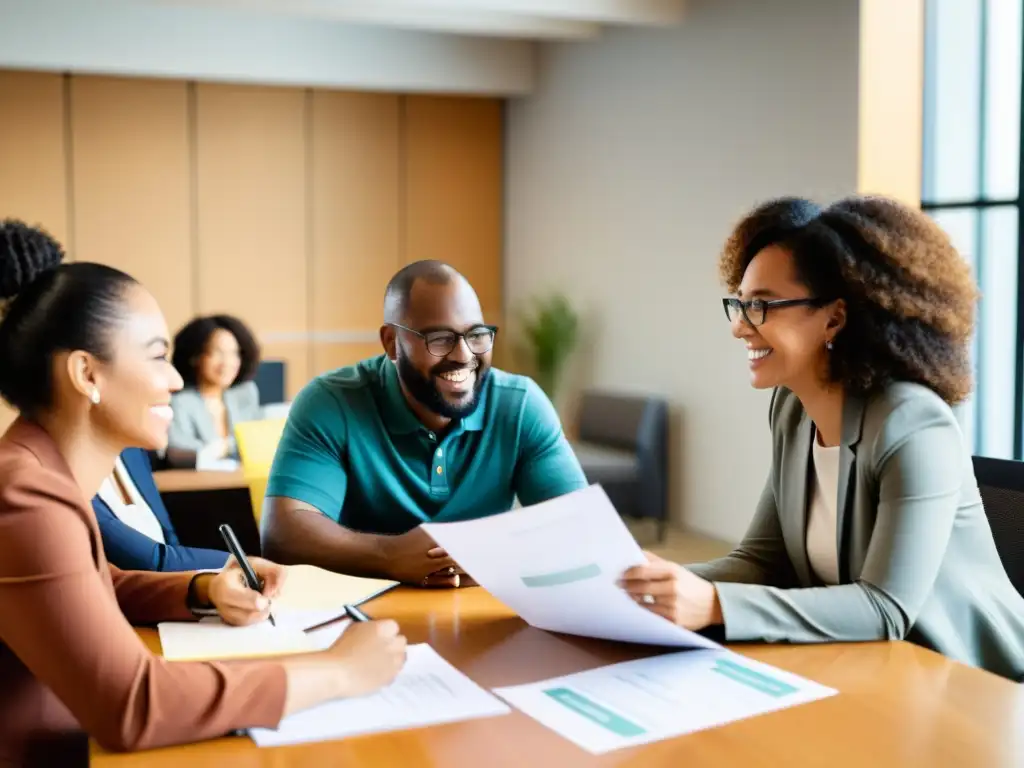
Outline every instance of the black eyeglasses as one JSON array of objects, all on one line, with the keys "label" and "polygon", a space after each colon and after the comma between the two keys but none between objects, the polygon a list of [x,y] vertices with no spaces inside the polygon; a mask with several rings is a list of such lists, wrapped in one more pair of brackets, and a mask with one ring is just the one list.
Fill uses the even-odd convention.
[{"label": "black eyeglasses", "polygon": [[813,297],[794,299],[765,300],[757,298],[746,301],[733,297],[727,297],[722,300],[726,315],[730,323],[741,316],[749,324],[753,326],[762,325],[765,321],[769,308],[782,308],[794,306],[808,306],[821,307],[828,303],[832,300]]},{"label": "black eyeglasses", "polygon": [[498,328],[494,326],[482,325],[474,326],[464,333],[459,333],[453,330],[435,330],[423,332],[395,323],[388,323],[393,327],[409,332],[423,339],[427,350],[431,355],[441,358],[448,356],[455,348],[460,339],[464,339],[470,351],[476,355],[482,355],[491,350]]}]

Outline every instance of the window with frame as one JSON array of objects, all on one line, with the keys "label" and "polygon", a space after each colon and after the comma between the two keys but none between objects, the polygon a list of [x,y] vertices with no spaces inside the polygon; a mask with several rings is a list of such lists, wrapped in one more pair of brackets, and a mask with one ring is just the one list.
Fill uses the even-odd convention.
[{"label": "window with frame", "polygon": [[972,351],[976,389],[960,413],[967,438],[977,456],[1024,459],[1024,282],[1021,184],[1022,39],[1024,35],[1024,0],[926,0],[925,29],[922,207],[939,222],[972,265],[982,294]]}]

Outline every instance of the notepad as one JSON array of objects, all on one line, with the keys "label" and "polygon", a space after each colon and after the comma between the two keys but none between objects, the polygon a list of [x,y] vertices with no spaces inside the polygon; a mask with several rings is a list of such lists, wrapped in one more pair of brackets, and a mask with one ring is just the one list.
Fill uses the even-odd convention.
[{"label": "notepad", "polygon": [[165,622],[157,626],[165,659],[178,661],[250,658],[308,652],[325,649],[336,640],[347,625],[346,620],[309,634],[304,630],[344,614],[344,605],[359,605],[398,585],[395,581],[355,577],[331,572],[311,565],[288,566],[281,594],[274,598],[272,610],[277,626],[271,625],[269,621],[245,627],[225,625],[219,618],[206,618],[199,622]]},{"label": "notepad", "polygon": [[274,600],[275,607],[302,610],[336,609],[348,604],[358,605],[398,585],[396,581],[358,577],[334,573],[311,565],[296,565],[287,568],[287,574],[281,594]]},{"label": "notepad", "polygon": [[336,609],[324,610],[297,610],[284,608],[274,610],[276,626],[267,621],[245,627],[231,626],[214,617],[206,618],[199,622],[165,622],[157,625],[164,658],[176,661],[218,660],[261,657],[319,651],[327,649],[337,640],[351,622],[347,619],[342,619],[314,632],[303,631],[340,616],[343,612]]}]

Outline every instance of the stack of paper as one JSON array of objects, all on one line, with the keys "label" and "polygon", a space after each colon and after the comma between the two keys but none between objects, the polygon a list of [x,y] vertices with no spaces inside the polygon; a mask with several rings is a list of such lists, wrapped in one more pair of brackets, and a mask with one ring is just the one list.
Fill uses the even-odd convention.
[{"label": "stack of paper", "polygon": [[509,707],[458,671],[426,644],[409,645],[406,664],[393,683],[374,694],[357,698],[330,702],[291,716],[282,721],[277,729],[250,729],[250,735],[259,747],[268,747],[336,739],[375,732],[396,730],[506,714],[510,711]]}]

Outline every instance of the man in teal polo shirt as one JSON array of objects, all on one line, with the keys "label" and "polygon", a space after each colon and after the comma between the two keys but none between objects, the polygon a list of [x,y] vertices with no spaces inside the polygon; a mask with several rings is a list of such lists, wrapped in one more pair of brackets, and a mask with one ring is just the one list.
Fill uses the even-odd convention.
[{"label": "man in teal polo shirt", "polygon": [[496,327],[485,325],[477,296],[465,278],[447,264],[425,260],[404,267],[388,284],[380,336],[385,354],[320,376],[308,384],[294,401],[269,477],[262,532],[265,555],[283,563],[307,563],[345,573],[380,576],[423,586],[458,586],[470,581],[420,527],[420,523],[468,520],[510,510],[516,497],[526,506],[585,487],[587,482],[548,398],[532,380],[490,367]]}]

